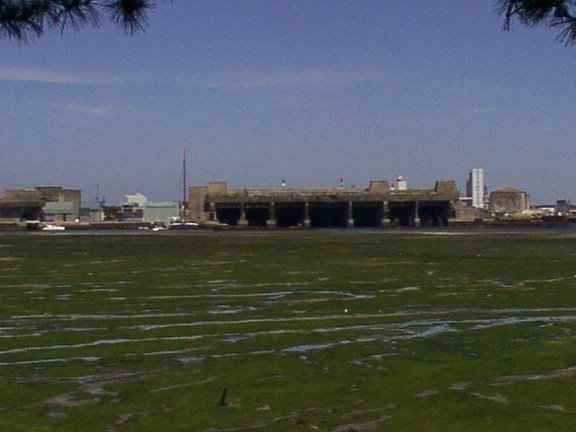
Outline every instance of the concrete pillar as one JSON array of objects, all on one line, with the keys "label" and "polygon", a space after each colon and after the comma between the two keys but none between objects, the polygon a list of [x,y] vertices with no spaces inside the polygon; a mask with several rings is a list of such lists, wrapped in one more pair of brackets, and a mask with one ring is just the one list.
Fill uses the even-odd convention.
[{"label": "concrete pillar", "polygon": [[309,203],[307,202],[305,202],[304,209],[304,227],[306,228],[310,228],[311,226],[310,216],[309,207]]},{"label": "concrete pillar", "polygon": [[383,201],[382,204],[382,226],[389,226],[391,222],[390,220],[390,216],[389,205],[388,201]]},{"label": "concrete pillar", "polygon": [[217,218],[216,204],[214,202],[210,202],[209,205],[209,221],[214,222],[219,222]]},{"label": "concrete pillar", "polygon": [[419,227],[420,226],[419,209],[419,203],[420,202],[416,201],[414,203],[414,216],[413,218],[415,227]]},{"label": "concrete pillar", "polygon": [[352,201],[350,201],[348,202],[347,217],[347,227],[351,228],[354,227],[353,210],[353,205]]},{"label": "concrete pillar", "polygon": [[249,223],[247,219],[246,220],[245,204],[246,203],[242,202],[240,204],[240,218],[238,222],[238,226],[243,227],[247,227]]},{"label": "concrete pillar", "polygon": [[271,203],[270,201],[269,211],[269,215],[268,219],[266,223],[268,228],[276,228],[277,224],[277,222],[275,216],[275,204],[273,200]]},{"label": "concrete pillar", "polygon": [[[445,216],[445,224],[448,225],[450,219],[455,219],[456,217],[456,207],[454,202],[450,202],[446,210]],[[480,209],[480,215],[475,219],[479,219],[481,222],[484,218],[484,213],[483,209]]]}]

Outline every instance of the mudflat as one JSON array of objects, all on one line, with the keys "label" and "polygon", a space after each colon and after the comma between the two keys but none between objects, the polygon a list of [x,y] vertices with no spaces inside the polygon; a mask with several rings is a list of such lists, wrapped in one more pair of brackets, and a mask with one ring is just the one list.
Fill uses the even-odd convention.
[{"label": "mudflat", "polygon": [[576,410],[576,246],[572,234],[541,231],[536,233],[469,233],[361,231],[315,231],[157,233],[109,235],[27,234],[0,236],[0,431],[308,431],[573,431]]}]

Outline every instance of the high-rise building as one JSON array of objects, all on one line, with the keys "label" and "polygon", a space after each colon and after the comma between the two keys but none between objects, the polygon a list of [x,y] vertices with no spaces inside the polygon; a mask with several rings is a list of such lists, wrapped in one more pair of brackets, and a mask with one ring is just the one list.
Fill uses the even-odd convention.
[{"label": "high-rise building", "polygon": [[477,208],[484,208],[485,189],[484,182],[484,177],[483,168],[473,168],[470,172],[468,181],[467,182],[467,195],[471,200],[472,207]]}]

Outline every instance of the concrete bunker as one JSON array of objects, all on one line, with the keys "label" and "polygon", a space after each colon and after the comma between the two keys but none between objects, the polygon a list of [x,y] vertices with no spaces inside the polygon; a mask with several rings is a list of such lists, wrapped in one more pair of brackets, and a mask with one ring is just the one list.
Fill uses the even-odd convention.
[{"label": "concrete bunker", "polygon": [[189,191],[189,201],[188,212],[190,219],[199,222],[227,224],[231,226],[248,227],[286,228],[290,227],[325,228],[364,227],[370,228],[392,226],[446,226],[452,216],[453,205],[459,198],[454,181],[437,181],[434,189],[416,189],[392,190],[387,181],[372,181],[369,188],[364,190],[352,189],[229,189],[225,182],[213,182],[204,187],[191,187]]}]

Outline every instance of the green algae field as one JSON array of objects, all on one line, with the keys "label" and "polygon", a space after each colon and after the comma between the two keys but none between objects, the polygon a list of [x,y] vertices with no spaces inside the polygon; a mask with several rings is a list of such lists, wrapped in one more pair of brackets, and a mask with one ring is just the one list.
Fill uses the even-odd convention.
[{"label": "green algae field", "polygon": [[0,431],[334,431],[573,431],[576,418],[576,236],[570,231],[529,233],[341,230],[331,231],[224,232],[104,234],[7,234],[0,236]]}]

